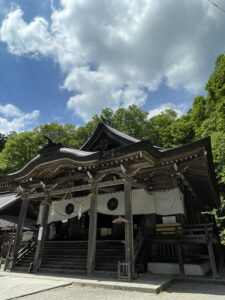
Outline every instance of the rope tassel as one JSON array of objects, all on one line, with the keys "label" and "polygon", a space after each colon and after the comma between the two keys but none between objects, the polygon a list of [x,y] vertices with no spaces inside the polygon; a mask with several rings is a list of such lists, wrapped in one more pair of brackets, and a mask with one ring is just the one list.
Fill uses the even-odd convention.
[{"label": "rope tassel", "polygon": [[78,213],[78,219],[79,221],[82,215],[82,205],[80,203]]}]

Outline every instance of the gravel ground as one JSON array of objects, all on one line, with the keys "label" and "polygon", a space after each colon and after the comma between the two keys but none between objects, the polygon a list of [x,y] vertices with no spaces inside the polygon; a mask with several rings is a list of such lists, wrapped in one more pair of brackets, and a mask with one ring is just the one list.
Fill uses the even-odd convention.
[{"label": "gravel ground", "polygon": [[225,299],[225,286],[218,284],[194,283],[174,283],[166,291],[159,294],[158,295],[146,293],[124,291],[118,290],[111,290],[99,288],[87,287],[76,285],[75,284],[67,287],[62,288],[58,288],[44,292],[20,298],[15,298],[22,300],[47,300],[51,299],[56,300],[71,300],[69,299],[83,300],[141,300],[149,299],[154,300],[182,300],[220,300]]}]

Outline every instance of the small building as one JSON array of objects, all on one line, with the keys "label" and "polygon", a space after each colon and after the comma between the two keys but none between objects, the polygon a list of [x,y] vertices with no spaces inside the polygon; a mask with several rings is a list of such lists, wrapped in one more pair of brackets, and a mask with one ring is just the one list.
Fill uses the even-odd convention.
[{"label": "small building", "polygon": [[[89,275],[100,274],[114,274],[131,279],[139,272],[147,271],[165,273],[175,273],[188,274],[192,272],[196,274],[205,273],[211,268],[214,278],[218,275],[214,248],[217,244],[217,238],[211,221],[203,218],[201,212],[219,207],[220,201],[217,188],[209,137],[174,149],[164,149],[153,145],[148,141],[140,141],[113,128],[105,122],[100,122],[93,134],[79,150],[65,147],[50,140],[40,153],[18,172],[9,175],[0,185],[1,190],[20,193],[22,202],[13,250],[9,258],[8,269],[41,271],[46,272],[85,273]],[[18,256],[22,232],[29,201],[34,201],[40,204],[37,222],[39,229],[36,243],[22,256]]]},{"label": "small building", "polygon": [[[0,267],[2,262],[6,258],[7,254],[10,250],[11,245],[15,236],[16,230],[18,223],[18,217],[22,201],[20,195],[17,193],[7,193],[5,194],[0,194]],[[25,221],[24,222],[23,230],[24,234],[23,239],[24,241],[34,234],[32,233],[37,231],[36,221],[37,215],[31,203],[29,203]]]}]

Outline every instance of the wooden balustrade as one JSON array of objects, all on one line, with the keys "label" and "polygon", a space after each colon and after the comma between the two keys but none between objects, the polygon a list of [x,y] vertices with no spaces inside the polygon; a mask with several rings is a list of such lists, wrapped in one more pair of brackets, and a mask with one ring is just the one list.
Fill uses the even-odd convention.
[{"label": "wooden balustrade", "polygon": [[[174,224],[157,224],[155,234],[150,233],[145,236],[145,238],[148,242],[149,259],[153,261],[161,260],[162,261],[178,261],[180,268],[180,273],[184,275],[184,269],[183,258],[187,261],[191,259],[196,259],[200,260],[204,259],[208,259],[210,260],[213,276],[214,278],[219,277],[218,276],[213,247],[213,245],[218,243],[217,237],[214,233],[213,223],[204,224],[182,225],[179,222]],[[197,253],[192,251],[193,245],[198,248],[199,251]]]}]

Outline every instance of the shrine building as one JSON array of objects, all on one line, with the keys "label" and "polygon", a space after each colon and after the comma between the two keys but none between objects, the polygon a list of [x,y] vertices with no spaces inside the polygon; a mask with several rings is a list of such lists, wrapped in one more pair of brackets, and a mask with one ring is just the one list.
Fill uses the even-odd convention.
[{"label": "shrine building", "polygon": [[[210,138],[205,138],[186,145],[171,149],[165,149],[153,145],[148,141],[141,141],[116,130],[105,122],[101,122],[92,135],[79,150],[65,147],[48,139],[48,144],[41,149],[39,154],[20,170],[8,176],[0,182],[0,192],[18,193],[22,200],[16,232],[11,249],[5,263],[5,269],[32,272],[45,272],[115,276],[130,280],[142,272],[165,274],[203,275],[210,271],[214,277],[218,277],[218,260],[215,254],[220,244],[212,220],[207,219],[202,213],[219,207],[220,203],[212,157]],[[30,201],[38,208],[37,230],[30,242],[24,243],[22,239],[28,209]]]}]

